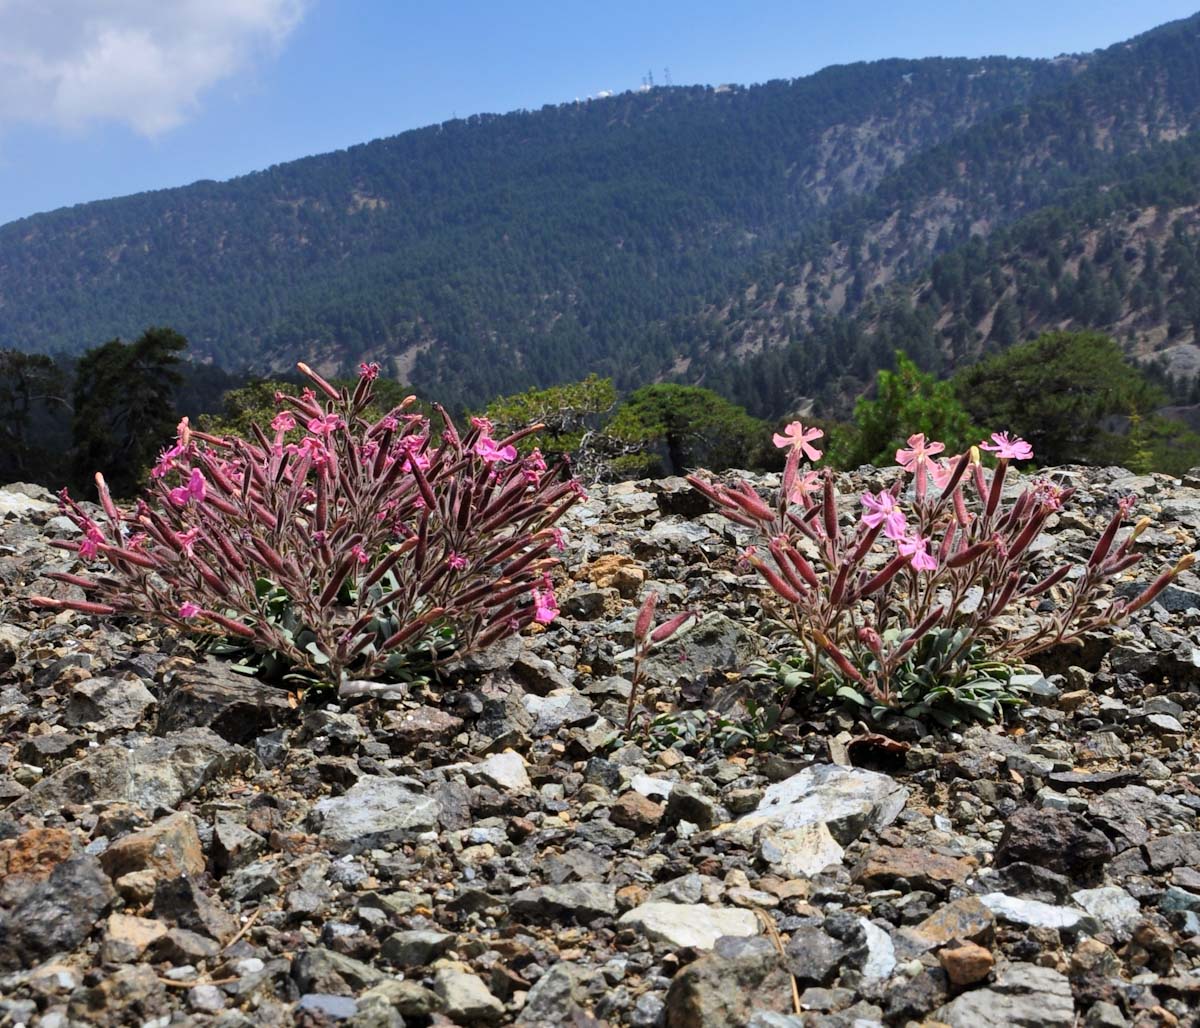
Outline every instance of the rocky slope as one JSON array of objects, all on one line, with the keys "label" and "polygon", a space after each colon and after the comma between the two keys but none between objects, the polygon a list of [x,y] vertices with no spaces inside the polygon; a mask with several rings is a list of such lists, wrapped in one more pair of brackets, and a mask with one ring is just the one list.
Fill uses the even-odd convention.
[{"label": "rocky slope", "polygon": [[[285,693],[237,676],[149,626],[31,613],[21,597],[53,586],[40,576],[72,559],[46,542],[71,531],[41,490],[14,486],[0,497],[0,1024],[411,1025],[869,1027],[934,1021],[955,1026],[1190,1025],[1200,1001],[1200,579],[1186,574],[1128,628],[1051,659],[1028,681],[1033,701],[1009,726],[948,732],[897,721],[884,742],[839,712],[810,712],[792,745],[769,752],[721,750],[719,725],[693,712],[720,696],[737,722],[736,675],[774,643],[763,634],[760,591],[735,563],[740,540],[678,480],[604,487],[571,514],[562,617],[546,630],[479,656],[444,686],[343,707],[293,704]],[[1059,555],[1083,550],[1125,492],[1155,521],[1139,542],[1153,553],[1145,571],[1197,548],[1200,482],[1068,468],[1080,493],[1039,546]],[[703,621],[650,662],[648,702],[674,717],[626,741],[618,730],[630,684],[625,659],[635,602],[648,587],[705,612]]]}]

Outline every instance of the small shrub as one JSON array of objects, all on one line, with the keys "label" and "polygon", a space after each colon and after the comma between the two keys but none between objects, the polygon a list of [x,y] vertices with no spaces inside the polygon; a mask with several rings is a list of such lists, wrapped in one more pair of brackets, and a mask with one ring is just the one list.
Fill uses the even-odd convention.
[{"label": "small shrub", "polygon": [[[995,470],[985,470],[978,447],[954,458],[939,458],[944,446],[917,433],[895,455],[902,472],[889,489],[860,496],[861,513],[846,518],[838,511],[833,472],[801,470],[801,459],[818,460],[822,453],[813,446],[823,433],[795,422],[774,442],[788,451],[780,495],[773,505],[744,480],[729,487],[695,474],[688,479],[732,521],[758,531],[761,541],[743,554],[778,598],[777,617],[794,635],[801,649],[768,669],[784,688],[783,704],[802,691],[824,693],[876,711],[901,710],[916,715],[933,711],[942,721],[971,716],[990,721],[1017,698],[1006,682],[1011,670],[1038,653],[1101,626],[1114,624],[1148,603],[1194,560],[1192,554],[1163,572],[1134,599],[1111,601],[1107,584],[1141,560],[1130,548],[1148,518],[1118,543],[1117,533],[1132,508],[1133,497],[1123,499],[1084,565],[1061,564],[1045,575],[1033,573],[1030,548],[1050,516],[1069,500],[1072,492],[1040,478],[1009,504],[1001,498],[1009,463],[1033,456],[1028,443],[999,433],[981,447],[996,454]],[[1054,609],[1043,613],[1038,605],[1048,598]]]},{"label": "small shrub", "polygon": [[84,534],[81,541],[60,543],[93,565],[87,575],[55,574],[57,580],[84,589],[87,601],[34,597],[37,606],[107,614],[135,614],[216,637],[245,655],[244,668],[268,673],[292,670],[343,688],[347,694],[364,691],[349,679],[410,678],[440,661],[491,644],[535,621],[545,623],[558,612],[549,576],[558,537],[554,524],[582,493],[576,481],[547,466],[536,451],[519,459],[515,445],[537,425],[496,441],[486,420],[476,419],[463,437],[444,411],[438,439],[427,416],[407,412],[411,397],[375,420],[366,420],[378,367],[363,365],[356,387],[337,389],[302,363],[298,368],[319,389],[275,396],[279,410],[268,429],[255,425],[252,441],[192,431],[184,418],[174,445],[161,455],[145,495],[132,510],[117,509],[100,474],[95,476],[105,516],[97,523],[63,490],[63,508]]}]

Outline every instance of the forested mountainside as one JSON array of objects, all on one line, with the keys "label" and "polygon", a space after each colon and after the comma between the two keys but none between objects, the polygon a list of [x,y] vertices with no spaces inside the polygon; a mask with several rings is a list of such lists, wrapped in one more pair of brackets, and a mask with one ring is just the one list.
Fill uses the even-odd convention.
[{"label": "forested mountainside", "polygon": [[[1085,264],[1066,251],[1068,240],[1128,219],[1130,210],[1093,202],[1137,179],[1155,188],[1170,160],[1191,161],[1190,135],[1200,118],[1200,16],[1092,54],[1046,61],[999,58],[899,60],[831,68],[810,77],[746,88],[670,88],[501,116],[478,116],[291,163],[225,183],[206,183],[51,212],[0,227],[0,346],[77,352],[116,335],[132,337],[149,324],[170,324],[191,339],[193,354],[228,366],[279,367],[305,356],[334,371],[366,358],[389,359],[391,372],[454,405],[600,371],[627,387],[669,375],[745,393],[769,362],[779,370],[774,395],[751,405],[771,414],[847,375],[866,378],[899,331],[927,364],[1021,335],[1052,317],[1023,294],[1022,275],[1037,214],[1057,207],[1067,229],[1056,238],[1066,279],[1049,278],[1051,296],[1100,293],[1118,331],[1140,335],[1161,305],[1163,319],[1187,303],[1185,288],[1162,282],[1161,302],[1139,318],[1130,305],[1148,253],[1152,271],[1166,260],[1166,235],[1190,247],[1191,221],[1184,211],[1122,245],[1123,282],[1089,252]],[[1153,227],[1170,198],[1139,194],[1140,211]],[[1168,342],[1191,345],[1178,326]],[[928,328],[911,341],[909,325]]]},{"label": "forested mountainside", "polygon": [[879,262],[861,259],[851,290],[826,283],[817,297],[797,295],[813,282],[811,264],[767,272],[743,287],[737,301],[674,329],[691,338],[707,383],[761,415],[778,415],[803,396],[815,397],[821,410],[844,412],[858,387],[902,348],[927,368],[947,371],[1049,330],[1097,329],[1118,339],[1133,358],[1156,363],[1178,396],[1193,392],[1200,367],[1200,135],[1152,147],[1061,193],[1059,202],[984,235],[979,232],[938,254],[921,269],[862,288],[863,278],[878,274]]}]

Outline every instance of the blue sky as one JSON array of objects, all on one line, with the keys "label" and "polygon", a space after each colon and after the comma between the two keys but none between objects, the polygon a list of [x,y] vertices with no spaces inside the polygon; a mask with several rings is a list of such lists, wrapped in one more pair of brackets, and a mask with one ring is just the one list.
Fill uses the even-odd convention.
[{"label": "blue sky", "polygon": [[604,0],[409,2],[402,0],[0,0],[0,223],[56,207],[209,178],[220,179],[458,116],[536,107],[610,90],[636,89],[649,69],[661,85],[667,67],[675,84],[765,81],[808,74],[826,65],[894,56],[1053,55],[1099,48],[1193,12],[1200,0],[1015,0],[950,3],[909,0],[790,0]]}]

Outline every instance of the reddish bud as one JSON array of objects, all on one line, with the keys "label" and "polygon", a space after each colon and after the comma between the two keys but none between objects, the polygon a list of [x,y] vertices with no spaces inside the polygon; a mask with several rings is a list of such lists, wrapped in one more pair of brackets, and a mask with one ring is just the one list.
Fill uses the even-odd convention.
[{"label": "reddish bud", "polygon": [[634,629],[634,637],[639,640],[645,639],[652,627],[655,610],[660,596],[655,592],[650,592],[645,598],[636,618]]}]

